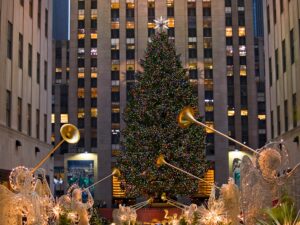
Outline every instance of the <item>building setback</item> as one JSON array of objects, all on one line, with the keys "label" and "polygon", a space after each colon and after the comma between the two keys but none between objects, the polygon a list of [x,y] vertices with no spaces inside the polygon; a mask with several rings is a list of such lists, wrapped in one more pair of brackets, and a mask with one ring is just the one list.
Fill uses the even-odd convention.
[{"label": "building setback", "polygon": [[[30,168],[35,166],[40,160],[51,148],[50,142],[51,128],[50,118],[51,114],[51,93],[52,37],[51,33],[52,29],[52,6],[51,1],[45,0],[41,1],[25,0],[13,1],[0,1],[0,107],[0,156],[1,154],[0,163],[1,180],[6,180],[10,170],[19,165],[23,165]],[[49,159],[43,166],[52,180],[53,159]]]},{"label": "building setback", "polygon": [[[94,152],[98,154],[98,178],[109,175],[118,155],[123,151],[120,146],[121,131],[126,126],[122,120],[122,113],[126,105],[129,91],[134,81],[135,72],[142,69],[138,62],[143,57],[147,42],[151,35],[155,34],[154,19],[161,17],[169,19],[169,27],[168,32],[170,41],[174,41],[177,51],[181,56],[183,66],[189,69],[190,79],[194,85],[199,99],[199,109],[207,124],[254,148],[262,146],[266,140],[265,117],[264,75],[263,64],[263,41],[254,38],[253,8],[252,1],[210,0],[155,0],[73,0],[70,6],[70,64],[68,120],[80,129],[82,137],[76,148],[70,152]],[[212,168],[207,176],[212,181],[216,181],[219,185],[226,182],[232,172],[228,155],[230,151],[240,148],[208,130],[206,150],[207,157],[212,163]],[[122,195],[120,191],[114,189],[110,179],[96,187],[95,198],[106,202],[108,206]]]},{"label": "building setback", "polygon": [[287,147],[290,154],[290,161],[292,165],[300,161],[299,150],[299,140],[300,130],[299,126],[300,116],[300,81],[299,77],[300,61],[300,35],[300,4],[297,0],[283,1],[278,1],[264,0],[264,6],[265,14],[264,18],[265,32],[265,62],[266,80],[267,112],[267,120],[268,140],[283,140]]}]

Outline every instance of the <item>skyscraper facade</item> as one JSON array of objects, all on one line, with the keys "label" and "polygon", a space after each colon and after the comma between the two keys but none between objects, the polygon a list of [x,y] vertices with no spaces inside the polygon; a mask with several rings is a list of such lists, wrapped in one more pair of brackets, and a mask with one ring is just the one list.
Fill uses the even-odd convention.
[{"label": "skyscraper facade", "polygon": [[[142,70],[138,60],[143,58],[150,36],[156,33],[154,20],[162,16],[169,21],[167,30],[170,41],[174,42],[184,67],[188,68],[190,79],[198,95],[199,109],[207,124],[254,148],[258,148],[265,139],[266,132],[264,127],[265,115],[264,107],[259,106],[259,94],[264,95],[264,89],[259,89],[260,83],[256,72],[255,49],[256,44],[254,37],[253,6],[252,1],[210,0],[106,0],[75,0],[71,2],[70,25],[70,59],[69,98],[69,122],[76,124],[82,133],[82,138],[77,147],[76,152],[94,152],[98,154],[98,178],[103,177],[110,173],[118,157],[124,150],[120,145],[122,130],[126,125],[122,120],[122,116],[130,91],[135,79],[135,72]],[[228,177],[232,175],[232,163],[228,153],[237,149],[243,150],[207,129],[206,147],[207,159],[213,163],[209,179],[220,184],[227,182]],[[96,187],[95,195],[96,199],[105,201],[109,207],[113,198],[123,197],[122,192],[113,188],[113,183],[110,179]]]},{"label": "skyscraper facade", "polygon": [[287,147],[290,154],[290,162],[293,164],[299,162],[299,140],[300,100],[299,96],[300,88],[299,70],[300,62],[299,58],[300,56],[300,19],[300,4],[298,0],[282,1],[265,0],[264,3],[265,14],[264,18],[265,32],[265,41],[266,45],[265,50],[266,91],[267,101],[267,115],[268,140],[283,140]]},{"label": "skyscraper facade", "polygon": [[[39,0],[35,1],[31,0],[16,0],[12,1],[0,1],[0,47],[1,51],[0,56],[0,151],[1,157],[0,162],[1,180],[7,180],[9,171],[20,164],[30,168],[35,166],[43,156],[45,156],[51,148],[50,142],[51,126],[50,120],[51,112],[51,93],[52,37],[51,33],[52,27],[52,6],[51,1],[45,0]],[[50,159],[42,166],[47,169],[47,174],[52,178],[53,159]]]}]

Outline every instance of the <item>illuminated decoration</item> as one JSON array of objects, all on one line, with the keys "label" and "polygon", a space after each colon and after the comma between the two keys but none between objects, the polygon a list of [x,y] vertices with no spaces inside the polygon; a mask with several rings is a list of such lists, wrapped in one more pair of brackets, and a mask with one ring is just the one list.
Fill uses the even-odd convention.
[{"label": "illuminated decoration", "polygon": [[153,198],[151,198],[146,201],[130,206],[123,206],[120,204],[118,209],[113,210],[113,220],[116,225],[133,224],[135,224],[137,219],[137,210],[138,210],[153,202]]},{"label": "illuminated decoration", "polygon": [[160,32],[164,31],[165,30],[169,29],[168,25],[169,21],[168,19],[164,19],[162,16],[158,19],[155,19],[154,22],[155,22],[155,26],[154,29],[159,31]]}]

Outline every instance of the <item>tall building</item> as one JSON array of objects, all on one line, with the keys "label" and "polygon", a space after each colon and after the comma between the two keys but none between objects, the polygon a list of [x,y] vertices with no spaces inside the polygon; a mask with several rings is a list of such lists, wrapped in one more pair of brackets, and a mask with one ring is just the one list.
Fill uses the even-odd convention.
[{"label": "tall building", "polygon": [[[207,124],[254,148],[258,148],[266,134],[265,129],[260,123],[266,119],[264,110],[258,111],[259,105],[257,90],[259,86],[258,77],[263,75],[256,66],[261,65],[255,61],[264,59],[256,57],[255,48],[259,43],[255,43],[254,35],[253,6],[252,1],[210,0],[137,0],[73,0],[70,6],[70,69],[69,88],[69,122],[77,124],[83,137],[77,146],[77,152],[94,152],[98,154],[98,178],[109,175],[118,155],[123,151],[120,146],[121,131],[125,126],[121,116],[128,98],[128,93],[135,79],[135,72],[142,69],[138,61],[143,57],[148,40],[155,32],[155,26],[154,19],[161,17],[169,19],[169,27],[168,32],[170,41],[174,41],[184,67],[189,69],[190,79],[198,93],[199,101],[199,109]],[[232,170],[238,169],[240,155],[235,151],[238,147],[208,130],[206,151],[208,160],[212,162],[209,179],[220,184],[227,182],[228,176],[232,174]],[[95,196],[97,200],[105,201],[109,207],[113,200],[123,196],[117,185],[112,188],[112,181],[108,180],[96,187]],[[262,52],[257,51],[257,56],[263,56]]]},{"label": "tall building", "polygon": [[264,17],[265,33],[265,41],[266,45],[265,50],[266,91],[267,101],[267,116],[268,140],[283,140],[286,145],[291,156],[290,160],[293,165],[300,160],[299,151],[299,140],[300,130],[299,126],[300,118],[300,81],[299,77],[300,57],[300,4],[298,0],[280,1],[265,0],[264,3],[264,8],[266,12]]},{"label": "tall building", "polygon": [[[20,164],[30,168],[35,166],[48,152],[52,148],[50,140],[51,128],[50,118],[51,114],[51,91],[52,39],[51,31],[52,29],[52,6],[51,1],[45,0],[15,0],[11,1],[0,1],[0,107],[0,153],[2,157],[0,159],[0,180],[7,180],[9,171]],[[53,159],[50,159],[42,166],[47,169],[48,174],[52,180]]]}]

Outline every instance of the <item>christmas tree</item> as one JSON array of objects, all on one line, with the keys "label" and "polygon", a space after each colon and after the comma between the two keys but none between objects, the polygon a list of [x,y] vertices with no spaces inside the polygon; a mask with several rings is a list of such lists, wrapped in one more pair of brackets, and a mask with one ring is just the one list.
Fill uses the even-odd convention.
[{"label": "christmas tree", "polygon": [[192,126],[188,129],[183,129],[178,126],[176,119],[180,111],[183,107],[189,105],[197,108],[197,96],[194,91],[197,87],[192,85],[189,81],[188,73],[181,65],[180,57],[176,53],[174,43],[169,41],[168,36],[165,31],[160,31],[153,36],[148,44],[145,54],[145,59],[140,61],[144,71],[136,75],[136,82],[130,93],[131,97],[124,112],[124,120],[127,126],[123,131],[123,139],[122,144],[124,148],[124,153],[118,158],[118,165],[126,182],[126,190],[128,195],[133,197],[142,195],[159,197],[164,192],[171,196],[178,194],[183,195],[195,194],[198,188],[198,181],[192,179],[179,172],[165,166],[158,168],[155,163],[156,159],[160,154],[164,155],[167,161],[200,177],[205,173],[207,165],[204,150],[205,134],[202,127]]}]

